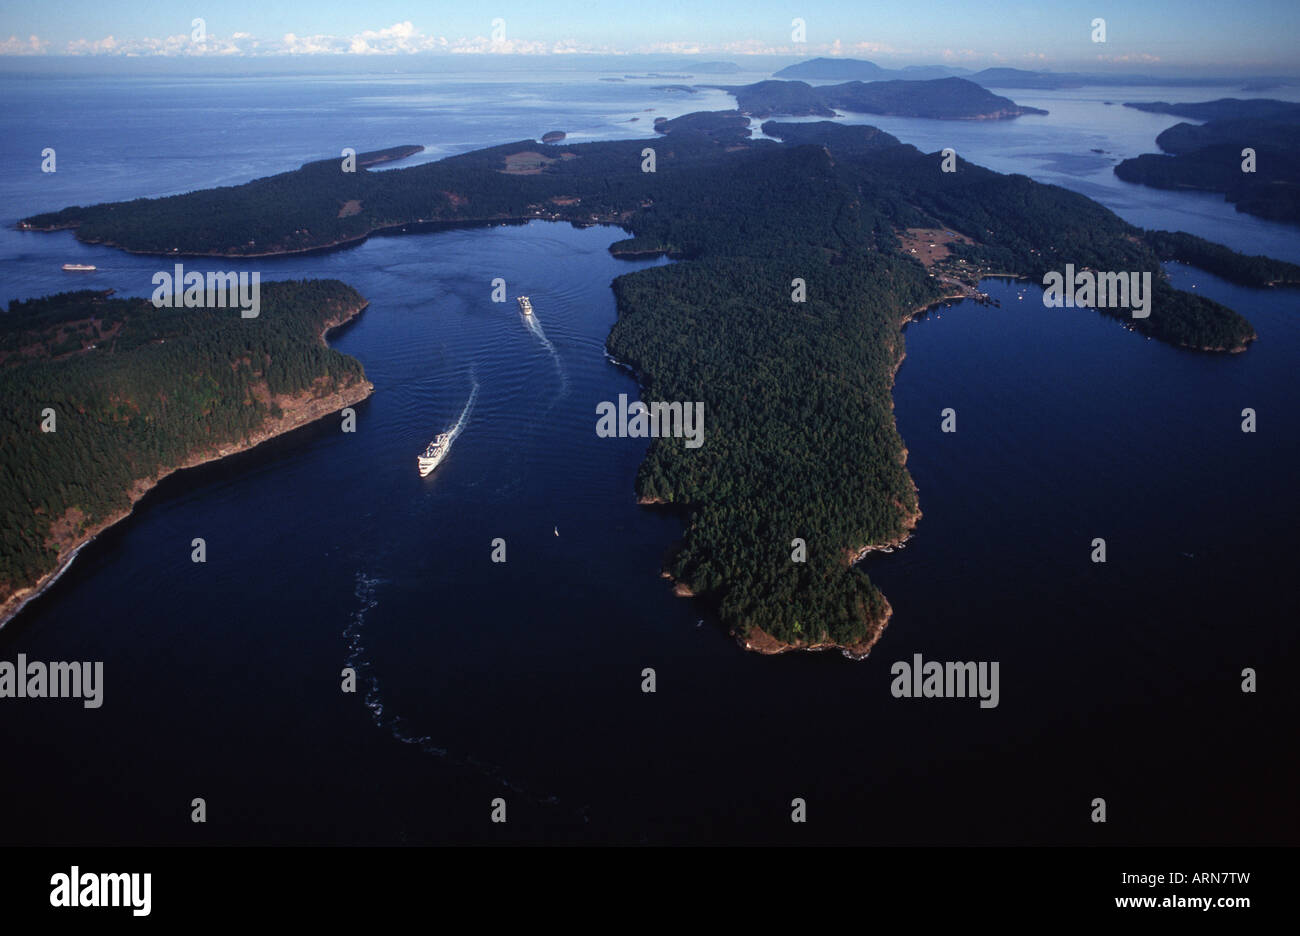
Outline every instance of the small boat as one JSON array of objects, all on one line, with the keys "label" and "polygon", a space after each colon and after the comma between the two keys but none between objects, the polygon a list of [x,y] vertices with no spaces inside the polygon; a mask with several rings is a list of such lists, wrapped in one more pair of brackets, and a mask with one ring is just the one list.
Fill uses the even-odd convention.
[{"label": "small boat", "polygon": [[66,263],[62,265],[62,271],[73,272],[86,272],[95,271],[97,268],[93,265]]},{"label": "small boat", "polygon": [[528,296],[520,296],[516,299],[524,316],[531,316],[533,311],[530,299]]},{"label": "small boat", "polygon": [[557,538],[559,536],[558,531],[558,526],[557,526],[555,527],[554,528],[554,534]]}]

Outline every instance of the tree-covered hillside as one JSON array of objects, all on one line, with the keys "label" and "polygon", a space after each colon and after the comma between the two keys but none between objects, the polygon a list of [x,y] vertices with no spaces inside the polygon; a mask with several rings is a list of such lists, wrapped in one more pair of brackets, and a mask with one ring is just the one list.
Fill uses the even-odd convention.
[{"label": "tree-covered hillside", "polygon": [[[112,298],[105,292],[83,291],[12,303],[0,321],[0,453],[0,601],[52,570],[58,553],[85,531],[129,507],[133,486],[223,446],[236,446],[263,429],[269,417],[280,416],[280,403],[298,395],[322,396],[365,383],[361,363],[325,346],[319,336],[328,324],[351,316],[365,305],[361,296],[343,283],[327,281],[262,283],[260,316],[243,320],[239,309],[155,308],[149,300]],[[47,410],[53,412],[53,431],[43,431]]]},{"label": "tree-covered hillside", "polygon": [[1300,222],[1300,174],[1292,155],[1300,138],[1300,103],[1263,99],[1222,99],[1215,101],[1179,104],[1156,103],[1126,105],[1140,110],[1181,115],[1208,121],[1201,125],[1181,123],[1160,132],[1155,141],[1165,154],[1145,154],[1119,162],[1113,171],[1122,180],[1163,189],[1189,189],[1220,193],[1240,211],[1276,221]]}]

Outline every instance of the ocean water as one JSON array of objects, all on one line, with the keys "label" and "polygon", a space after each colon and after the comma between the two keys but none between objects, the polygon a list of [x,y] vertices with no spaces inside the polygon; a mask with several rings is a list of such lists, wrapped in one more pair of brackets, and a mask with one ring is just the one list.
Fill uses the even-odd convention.
[{"label": "ocean water", "polygon": [[[1300,823],[1293,795],[1300,766],[1283,733],[1299,709],[1288,585],[1294,558],[1300,292],[1259,292],[1174,264],[1174,281],[1232,305],[1253,321],[1261,337],[1244,355],[1215,356],[1168,349],[1089,311],[1046,309],[1032,284],[986,281],[996,306],[956,303],[909,325],[894,399],[925,516],[906,549],[865,562],[896,610],[885,636],[866,662],[823,653],[764,658],[742,652],[696,602],[674,598],[657,572],[681,522],[634,504],[632,485],[645,443],[595,437],[595,405],[637,387],[603,352],[615,315],[610,280],[658,261],[615,261],[606,250],[621,230],[539,223],[379,238],[329,254],[249,262],[187,260],[196,269],[259,269],[265,279],[335,276],[359,288],[372,305],[330,341],[362,361],[376,388],[349,435],[331,417],[244,454],[171,477],[81,554],[62,580],[0,632],[0,659],[104,660],[104,708],[29,702],[0,705],[0,802],[10,804],[0,834],[3,843],[985,842],[1010,843],[1295,842]],[[332,75],[2,77],[0,300],[91,284],[146,296],[159,261],[11,228],[17,218],[45,208],[239,182],[353,148],[423,142],[428,158],[566,128],[575,140],[637,136],[654,116],[731,106],[721,91],[689,98],[570,69],[553,75]],[[1204,196],[1155,193],[1117,182],[1089,148],[1131,156],[1174,121],[1101,102],[1169,98],[1171,89],[1009,95],[1053,111],[1052,121],[967,124],[868,120],[928,151],[950,144],[972,161],[1079,189],[1143,226],[1191,230],[1240,249],[1297,259],[1295,230],[1249,218]],[[1000,662],[1000,706],[892,698],[890,664],[922,657]],[[421,480],[414,457],[465,414],[445,465]],[[534,299],[536,323],[489,299],[494,276]],[[57,270],[63,261],[95,262],[100,272],[79,280]],[[59,172],[38,172],[41,147],[57,147]],[[1088,822],[1092,797],[1107,798],[1109,823]],[[1244,666],[1259,670],[1260,692],[1239,692]],[[790,800],[808,801],[808,825],[789,823]],[[340,671],[356,668],[361,692],[340,693]],[[207,564],[189,562],[192,537],[208,540]],[[191,798],[207,799],[208,823],[189,822]],[[1107,538],[1108,563],[1088,561],[1095,536]],[[957,409],[958,432],[939,432],[942,408]],[[490,823],[491,800],[507,799],[508,823]],[[1258,433],[1238,429],[1245,406],[1259,413]],[[658,692],[640,692],[643,668],[656,668]],[[507,563],[489,561],[495,538],[506,540]]]}]

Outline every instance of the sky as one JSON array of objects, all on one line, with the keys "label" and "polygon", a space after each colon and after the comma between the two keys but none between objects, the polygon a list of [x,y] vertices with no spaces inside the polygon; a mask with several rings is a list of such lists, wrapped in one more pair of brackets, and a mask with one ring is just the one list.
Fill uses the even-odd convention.
[{"label": "sky", "polygon": [[[487,0],[483,3],[405,2],[398,0],[188,0],[9,0],[0,11],[0,55],[228,56],[446,53],[498,54],[671,53],[707,55],[732,60],[745,55],[838,56],[869,59],[888,66],[943,63],[977,68],[998,65],[1026,68],[1121,70],[1224,66],[1299,73],[1300,0],[1042,0],[1038,2],[963,0],[830,0],[525,0]],[[1105,19],[1106,42],[1093,41],[1093,20]],[[203,18],[203,42],[195,41],[193,19]]]}]

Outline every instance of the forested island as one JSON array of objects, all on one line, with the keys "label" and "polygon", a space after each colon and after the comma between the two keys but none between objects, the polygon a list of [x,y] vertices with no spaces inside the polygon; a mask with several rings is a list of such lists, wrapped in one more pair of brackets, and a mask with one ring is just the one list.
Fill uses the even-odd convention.
[{"label": "forested island", "polygon": [[1020,106],[1010,99],[996,95],[976,83],[957,77],[923,80],[853,81],[832,85],[811,86],[801,81],[768,80],[742,86],[721,86],[736,97],[738,108],[742,113],[757,117],[782,116],[835,116],[837,110],[858,113],[938,119],[979,120],[1011,118],[1029,114],[1047,114],[1045,110]]},{"label": "forested island", "polygon": [[[1300,169],[1292,158],[1300,138],[1300,104],[1268,99],[1222,99],[1208,102],[1171,104],[1165,102],[1127,103],[1125,107],[1207,121],[1203,124],[1179,123],[1157,135],[1156,142],[1164,154],[1146,154],[1121,161],[1113,171],[1122,180],[1164,189],[1190,189],[1220,193],[1240,211],[1276,221],[1300,222]],[[1253,171],[1243,170],[1246,149],[1253,151]]]},{"label": "forested island", "polygon": [[[902,325],[912,314],[947,297],[974,296],[980,276],[991,273],[1040,278],[1064,267],[1153,272],[1156,287],[1149,319],[1130,319],[1124,309],[1099,309],[1135,331],[1192,349],[1242,350],[1256,335],[1248,321],[1221,304],[1171,288],[1161,270],[1162,255],[1203,256],[1245,278],[1270,279],[1278,271],[1194,237],[1145,233],[1081,194],[958,161],[954,173],[940,171],[941,154],[922,152],[875,128],[828,123],[764,123],[763,133],[780,140],[750,138],[743,114],[724,112],[663,120],[654,139],[548,146],[529,139],[394,171],[343,173],[333,159],[238,186],[163,198],[63,210],[26,219],[33,229],[75,228],[78,238],[144,252],[228,255],[299,251],[358,241],[371,233],[538,219],[620,224],[630,235],[609,248],[618,256],[668,254],[680,262],[623,275],[613,283],[620,316],[607,342],[610,354],[635,369],[647,399],[704,401],[709,418],[708,442],[694,450],[673,439],[654,439],[635,481],[639,500],[681,512],[685,531],[665,565],[678,587],[711,603],[744,646],[765,652],[836,646],[856,655],[868,651],[889,619],[889,603],[855,562],[866,547],[901,540],[920,514],[894,419],[890,389],[903,353]],[[795,538],[807,542],[806,562],[791,561]],[[806,302],[792,298],[796,279],[804,282]]]},{"label": "forested island", "polygon": [[360,313],[366,302],[355,290],[336,280],[262,283],[260,316],[244,320],[237,308],[156,308],[148,299],[112,297],[109,291],[77,291],[12,303],[0,319],[0,392],[8,404],[0,412],[0,461],[6,482],[0,488],[0,624],[54,577],[86,541],[127,514],[138,499],[172,471],[240,451],[365,398],[372,389],[359,362],[325,346],[324,333]]},{"label": "forested island", "polygon": [[1126,102],[1124,106],[1141,111],[1187,117],[1204,121],[1238,119],[1273,120],[1292,122],[1300,121],[1300,103],[1290,102],[1273,99],[1246,99],[1225,98],[1212,101],[1175,103],[1163,102]]}]

